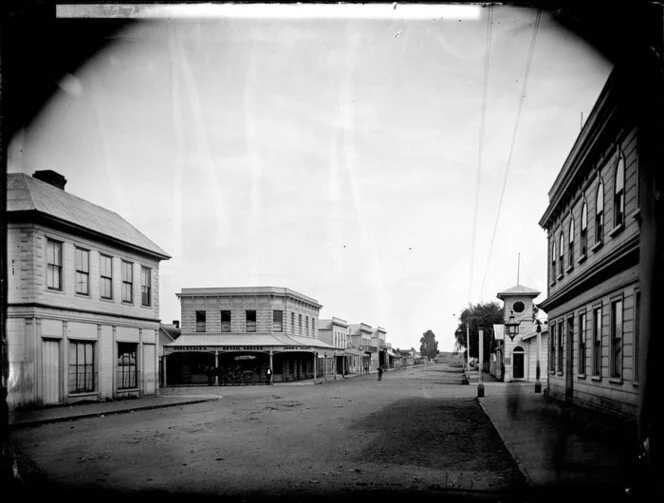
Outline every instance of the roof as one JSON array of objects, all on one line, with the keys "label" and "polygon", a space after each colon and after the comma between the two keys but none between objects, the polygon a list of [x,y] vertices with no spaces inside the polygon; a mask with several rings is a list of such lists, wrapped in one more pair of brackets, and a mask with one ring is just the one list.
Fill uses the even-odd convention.
[{"label": "roof", "polygon": [[212,334],[201,335],[183,334],[171,343],[165,345],[165,347],[180,347],[184,346],[191,347],[232,346],[276,346],[280,347],[285,346],[299,346],[308,348],[313,347],[326,350],[335,350],[336,348],[316,338],[310,337],[267,334],[256,334],[252,333],[251,335],[230,335],[226,334],[210,335]]},{"label": "roof", "polygon": [[23,173],[7,173],[7,213],[34,212],[85,230],[89,232],[102,235],[115,241],[120,242],[161,259],[167,259],[171,258],[167,253],[122,217],[116,213],[101,207],[54,186]]},{"label": "roof", "polygon": [[310,304],[320,309],[322,306],[317,300],[295,291],[284,287],[262,286],[244,286],[240,287],[209,287],[187,288],[182,288],[180,292],[175,294],[179,298],[183,297],[226,296],[239,296],[243,295],[247,296],[258,295],[277,295],[288,296]]},{"label": "roof", "polygon": [[499,299],[504,300],[504,297],[515,296],[537,297],[542,292],[520,285],[516,285],[506,290],[498,293],[497,296]]},{"label": "roof", "polygon": [[160,324],[160,330],[167,335],[172,339],[176,339],[180,336],[181,332],[181,329],[172,324]]}]

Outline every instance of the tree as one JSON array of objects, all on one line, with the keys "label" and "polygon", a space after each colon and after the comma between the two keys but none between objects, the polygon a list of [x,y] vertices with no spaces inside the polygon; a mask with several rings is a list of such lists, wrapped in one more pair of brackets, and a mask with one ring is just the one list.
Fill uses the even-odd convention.
[{"label": "tree", "polygon": [[455,334],[457,346],[466,348],[466,329],[467,325],[469,329],[470,349],[469,353],[470,357],[479,357],[479,328],[484,328],[484,335],[483,339],[484,353],[483,355],[485,363],[489,361],[491,350],[495,348],[495,341],[493,331],[493,324],[504,324],[504,309],[494,302],[480,304],[471,304],[463,310],[459,318],[460,321]]},{"label": "tree", "polygon": [[427,330],[423,335],[420,340],[421,345],[420,348],[420,352],[421,356],[425,356],[431,359],[435,358],[439,352],[437,348],[439,343],[435,339],[435,333],[431,330]]}]

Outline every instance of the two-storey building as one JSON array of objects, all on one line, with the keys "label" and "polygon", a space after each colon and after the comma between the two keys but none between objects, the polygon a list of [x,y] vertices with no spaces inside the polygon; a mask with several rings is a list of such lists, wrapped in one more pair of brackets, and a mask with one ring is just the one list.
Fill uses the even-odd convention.
[{"label": "two-storey building", "polygon": [[16,172],[7,175],[7,315],[6,328],[9,366],[8,403],[11,408],[155,394],[158,388],[159,262],[171,258],[163,250],[116,213],[100,207],[65,191],[66,178],[52,171],[38,171],[32,176]]},{"label": "two-storey building", "polygon": [[329,319],[323,319],[319,320],[319,325],[318,336],[320,340],[335,347],[335,359],[334,370],[337,374],[360,373],[362,353],[351,346],[350,335],[350,327],[346,320],[336,317]]},{"label": "two-storey building", "polygon": [[371,370],[372,356],[373,353],[377,353],[378,347],[372,345],[372,339],[374,332],[372,326],[362,322],[357,324],[350,324],[350,334],[352,347],[362,353],[361,362],[361,373],[367,373]]},{"label": "two-storey building", "polygon": [[183,288],[177,295],[181,304],[181,336],[164,346],[164,380],[166,384],[207,384],[212,371],[217,382],[229,374],[237,376],[240,371],[249,382],[264,382],[267,368],[272,368],[274,382],[308,379],[331,372],[335,346],[325,343],[318,338],[320,304],[312,298],[287,288],[273,287],[218,287],[212,288]]},{"label": "two-storey building", "polygon": [[626,84],[632,77],[613,70],[549,193],[549,205],[540,221],[548,236],[548,298],[538,306],[548,313],[549,339],[548,391],[551,396],[632,416],[636,415],[638,396],[640,283],[643,279],[640,270],[640,209],[650,197],[640,187],[640,129],[630,100],[633,95]]}]

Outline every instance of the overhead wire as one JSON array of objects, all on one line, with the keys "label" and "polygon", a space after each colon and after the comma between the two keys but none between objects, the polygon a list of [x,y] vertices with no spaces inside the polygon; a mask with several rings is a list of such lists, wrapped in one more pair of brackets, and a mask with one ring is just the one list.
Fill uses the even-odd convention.
[{"label": "overhead wire", "polygon": [[508,177],[514,150],[515,142],[518,131],[523,105],[526,95],[527,85],[531,67],[535,44],[541,20],[541,9],[538,9],[526,63],[525,76],[519,101],[517,113],[514,125],[508,158],[506,164],[505,172],[497,211],[490,242],[488,255],[481,288],[480,291],[480,298],[483,293],[490,264],[492,252],[504,196],[506,189]]},{"label": "overhead wire", "polygon": [[484,134],[486,114],[486,108],[488,88],[488,81],[490,64],[491,38],[493,19],[493,10],[490,3],[488,11],[485,46],[485,54],[483,84],[483,92],[478,149],[478,162],[476,172],[476,182],[472,232],[470,262],[470,268],[468,282],[468,302],[470,302],[474,267],[474,261],[477,230],[477,223],[482,162],[483,154]]}]

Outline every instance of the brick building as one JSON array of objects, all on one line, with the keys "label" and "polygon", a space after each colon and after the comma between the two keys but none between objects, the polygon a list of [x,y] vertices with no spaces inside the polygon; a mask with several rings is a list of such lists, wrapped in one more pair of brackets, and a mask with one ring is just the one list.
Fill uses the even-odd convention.
[{"label": "brick building", "polygon": [[159,262],[171,257],[119,215],[64,191],[66,179],[54,171],[38,171],[32,177],[21,173],[7,174],[7,332],[9,365],[8,404],[12,408],[155,394],[157,389],[159,310]]}]

